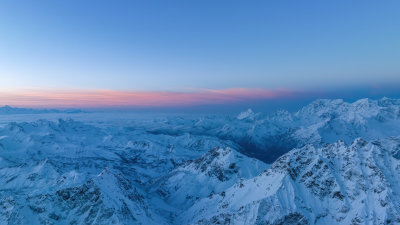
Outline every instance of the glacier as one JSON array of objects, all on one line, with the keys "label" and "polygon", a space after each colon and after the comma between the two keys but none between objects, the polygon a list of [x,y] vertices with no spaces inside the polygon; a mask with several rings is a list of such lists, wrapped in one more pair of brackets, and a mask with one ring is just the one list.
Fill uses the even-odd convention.
[{"label": "glacier", "polygon": [[400,224],[400,99],[383,98],[378,100],[362,99],[351,103],[338,99],[324,99],[316,100],[295,112],[281,110],[271,113],[258,113],[248,109],[237,115],[199,115],[144,113],[99,112],[16,109],[7,106],[0,109],[0,224]]}]

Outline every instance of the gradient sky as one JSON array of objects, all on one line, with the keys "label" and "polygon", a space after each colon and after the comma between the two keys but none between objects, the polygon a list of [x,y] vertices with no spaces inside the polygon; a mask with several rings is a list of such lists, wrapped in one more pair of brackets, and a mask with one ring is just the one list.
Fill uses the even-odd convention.
[{"label": "gradient sky", "polygon": [[106,90],[129,95],[133,92],[146,93],[185,93],[209,95],[210,91],[221,91],[235,97],[230,90],[246,90],[247,94],[262,90],[280,97],[282,92],[319,91],[326,89],[382,87],[400,83],[400,1],[223,1],[208,0],[196,1],[90,1],[86,0],[60,1],[19,1],[5,0],[0,2],[0,88],[2,96],[0,104],[14,103],[16,96],[26,95],[32,89],[42,94],[57,90],[69,90],[69,95],[81,89],[84,97],[89,92],[102,93]]}]

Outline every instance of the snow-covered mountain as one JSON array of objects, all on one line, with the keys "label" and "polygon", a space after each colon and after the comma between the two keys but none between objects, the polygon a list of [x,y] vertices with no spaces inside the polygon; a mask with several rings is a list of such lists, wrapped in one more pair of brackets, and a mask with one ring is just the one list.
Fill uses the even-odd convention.
[{"label": "snow-covered mountain", "polygon": [[400,223],[400,162],[398,155],[400,148],[400,138],[392,138],[377,141],[368,142],[362,139],[356,139],[350,146],[341,141],[318,148],[308,145],[300,149],[293,150],[279,158],[269,169],[256,177],[242,181],[218,194],[198,201],[188,211],[182,219],[181,223],[216,224],[396,224]]},{"label": "snow-covered mountain", "polygon": [[[102,129],[71,120],[61,120],[54,122],[43,120],[31,123],[11,123],[0,129],[0,206],[5,209],[0,214],[0,224],[40,224],[55,223],[68,224],[72,223],[117,224],[129,224],[133,221],[142,224],[167,224],[170,219],[165,219],[163,213],[155,213],[159,206],[153,202],[149,204],[150,198],[147,183],[164,176],[174,168],[184,164],[189,160],[194,160],[213,148],[233,146],[233,144],[219,140],[198,136],[194,137],[190,135],[176,136],[154,135],[127,127],[116,129]],[[161,198],[154,201],[162,202]]]},{"label": "snow-covered mountain", "polygon": [[207,197],[215,193],[218,193],[234,185],[239,180],[252,178],[256,176],[266,169],[268,165],[258,160],[247,157],[229,148],[216,148],[209,151],[196,160],[189,160],[184,164],[174,169],[160,180],[160,184],[156,186],[159,194],[171,205],[176,208],[183,210],[192,205],[195,200]]},{"label": "snow-covered mountain", "polygon": [[362,99],[353,103],[347,103],[341,100],[317,100],[293,113],[282,110],[272,114],[255,113],[251,109],[233,116],[173,116],[144,120],[133,116],[126,120],[117,119],[103,122],[102,117],[96,121],[93,114],[82,114],[77,119],[39,120],[32,122],[10,122],[0,127],[0,224],[396,224],[400,223],[400,122],[400,100],[383,98],[379,100]]},{"label": "snow-covered mountain", "polygon": [[278,157],[294,148],[298,148],[311,143],[320,146],[326,143],[332,143],[340,139],[350,144],[355,138],[361,137],[367,140],[386,137],[400,134],[400,100],[383,98],[379,100],[362,99],[352,103],[348,103],[341,100],[317,100],[304,107],[297,112],[292,113],[282,110],[270,115],[255,113],[251,110],[244,111],[236,117],[221,117],[213,116],[190,120],[179,119],[173,118],[161,121],[155,127],[149,126],[145,128],[154,133],[160,133],[169,135],[187,133],[198,135],[206,135],[234,141],[239,147],[239,151],[251,157],[257,158],[268,163],[274,162]]}]

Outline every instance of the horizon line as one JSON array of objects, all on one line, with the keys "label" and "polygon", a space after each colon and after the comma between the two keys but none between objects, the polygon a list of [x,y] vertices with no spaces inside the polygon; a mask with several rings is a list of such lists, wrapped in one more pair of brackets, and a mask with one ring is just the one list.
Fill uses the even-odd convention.
[{"label": "horizon line", "polygon": [[152,108],[163,107],[185,107],[206,105],[227,104],[244,103],[242,102],[252,101],[295,97],[299,92],[293,90],[283,89],[277,89],[271,90],[259,88],[230,88],[226,89],[198,89],[190,92],[166,91],[125,91],[101,89],[89,90],[65,89],[30,89],[8,90],[0,90],[0,104],[15,107],[46,108],[84,108],[139,108],[148,107]]},{"label": "horizon line", "polygon": [[7,105],[15,107],[66,109],[76,108],[85,109],[119,109],[168,108],[191,107],[201,106],[216,105],[248,104],[257,102],[284,101],[290,101],[310,99],[342,99],[379,98],[385,97],[394,98],[400,98],[400,94],[399,90],[400,84],[380,85],[376,85],[370,86],[344,87],[329,89],[309,89],[305,90],[285,88],[276,89],[254,88],[200,89],[187,89],[190,91],[145,91],[123,90],[99,89],[78,89],[30,88],[0,89],[0,105]]}]

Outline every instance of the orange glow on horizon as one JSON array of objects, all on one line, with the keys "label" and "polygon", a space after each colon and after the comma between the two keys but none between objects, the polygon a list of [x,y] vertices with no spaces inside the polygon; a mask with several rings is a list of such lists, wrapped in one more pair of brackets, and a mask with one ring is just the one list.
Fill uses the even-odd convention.
[{"label": "orange glow on horizon", "polygon": [[252,100],[271,99],[288,96],[292,94],[290,91],[282,90],[246,89],[248,88],[231,88],[233,89],[210,90],[209,89],[192,92],[178,92],[156,91],[126,91],[104,90],[16,90],[0,91],[0,105],[9,105],[17,107],[36,107],[40,108],[45,107],[76,107],[85,108],[108,107],[157,107],[180,106],[187,106],[211,104],[218,104],[242,102],[248,100]]}]

